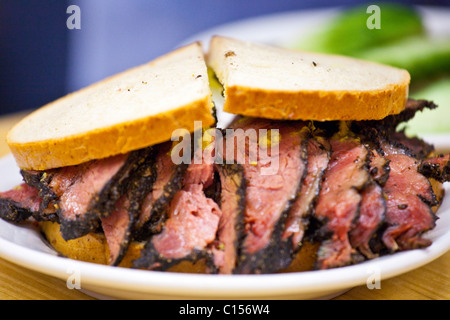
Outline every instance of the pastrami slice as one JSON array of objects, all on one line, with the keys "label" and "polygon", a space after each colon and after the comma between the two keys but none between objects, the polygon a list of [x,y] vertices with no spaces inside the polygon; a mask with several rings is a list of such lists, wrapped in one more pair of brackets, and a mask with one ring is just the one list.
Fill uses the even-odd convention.
[{"label": "pastrami slice", "polygon": [[129,182],[127,190],[119,199],[115,204],[114,208],[109,216],[101,218],[101,223],[107,242],[109,250],[109,265],[119,265],[126,253],[133,238],[134,231],[137,218],[141,211],[142,204],[145,196],[152,187],[154,182],[156,173],[155,166],[155,153],[152,148],[145,157],[141,158],[139,165]]},{"label": "pastrami slice", "polygon": [[[184,168],[177,173],[177,188],[172,189],[174,193],[167,202],[167,210],[158,230],[150,235],[144,248],[140,259],[136,261],[136,266],[150,269],[165,270],[183,261],[196,262],[200,259],[206,259],[210,270],[215,270],[213,263],[212,247],[216,237],[221,211],[216,202],[205,195],[205,189],[213,185],[214,173],[214,163],[212,157],[213,153],[203,153],[203,149],[199,143],[194,149],[196,159],[186,167],[181,164],[174,166],[173,169]],[[148,221],[152,222],[155,212],[151,212]],[[155,195],[154,189],[152,195]]]},{"label": "pastrami slice", "polygon": [[153,234],[161,232],[164,222],[167,218],[169,207],[174,195],[182,188],[183,184],[184,175],[188,165],[183,163],[179,164],[172,163],[171,154],[171,141],[155,146],[157,153],[155,160],[155,167],[154,182],[148,190],[142,204],[141,210],[137,218],[134,237],[138,240],[146,240]]},{"label": "pastrami slice", "polygon": [[240,245],[245,235],[244,230],[244,224],[246,200],[246,182],[242,165],[238,164],[224,164],[216,166],[220,179],[220,207],[222,214],[219,224],[217,236],[217,245],[213,248],[214,260],[214,264],[220,274],[232,274],[238,262],[239,251]]},{"label": "pastrami slice", "polygon": [[291,240],[293,253],[296,253],[300,248],[306,231],[308,227],[311,214],[312,214],[321,188],[323,175],[328,166],[330,158],[331,150],[330,143],[324,138],[319,136],[315,136],[308,139],[307,150],[307,170],[306,175],[301,185],[300,192],[292,206],[288,216],[282,238],[285,242],[289,237]]},{"label": "pastrami slice", "polygon": [[370,141],[371,148],[369,148],[369,170],[371,181],[364,188],[361,194],[362,198],[361,200],[359,214],[349,234],[352,247],[358,250],[365,258],[370,259],[377,257],[379,255],[373,252],[370,246],[371,241],[379,241],[378,236],[378,232],[383,226],[387,208],[386,205],[385,195],[382,188],[386,183],[390,173],[389,161],[383,155],[383,151],[377,148]]},{"label": "pastrami slice", "polygon": [[135,267],[156,270],[165,270],[182,261],[189,260],[194,262],[203,257],[208,257],[209,261],[213,258],[209,247],[215,240],[221,214],[221,210],[215,202],[204,195],[202,185],[198,184],[193,184],[186,188],[177,192],[171,203],[168,216],[161,233],[153,235],[146,244],[141,253],[141,257],[135,261]]},{"label": "pastrami slice", "polygon": [[387,208],[386,217],[387,227],[382,236],[383,243],[389,251],[405,250],[425,247],[431,244],[431,241],[422,237],[425,232],[435,227],[436,217],[432,210],[432,206],[436,205],[437,201],[429,180],[418,171],[419,161],[413,156],[407,153],[409,151],[384,141],[382,144],[386,157],[390,162],[390,175],[384,187],[384,191],[386,195]]},{"label": "pastrami slice", "polygon": [[[244,154],[243,160],[244,176],[246,180],[246,202],[244,224],[245,235],[240,245],[238,263],[234,271],[236,273],[267,273],[275,271],[289,264],[292,258],[290,248],[285,247],[281,240],[289,210],[297,196],[306,171],[306,138],[307,128],[303,122],[285,122],[248,118],[243,118],[232,125],[236,135],[245,134],[247,130],[254,130],[258,133],[256,143],[258,147],[257,152],[256,162],[252,162],[251,135],[244,146],[236,145],[236,154]],[[270,133],[270,140],[264,133]],[[227,135],[226,140],[233,138]],[[265,175],[263,171],[272,173]],[[276,132],[275,139],[272,132]],[[244,129],[239,132],[235,129]]]},{"label": "pastrami slice", "polygon": [[372,179],[381,186],[384,186],[389,176],[390,169],[389,165],[389,161],[384,157],[382,150],[378,150],[374,145],[372,148],[369,148],[370,152],[369,157],[370,157],[369,164],[369,172]]},{"label": "pastrami slice", "polygon": [[39,190],[24,183],[23,183],[10,190],[4,192],[0,192],[0,218],[1,218],[7,221],[18,223],[26,220],[34,214],[38,213],[40,209],[41,198],[39,196]]},{"label": "pastrami slice", "polygon": [[24,182],[28,185],[35,188],[39,191],[39,195],[42,200],[41,205],[42,207],[46,207],[53,201],[57,199],[57,195],[53,192],[49,185],[49,183],[56,172],[57,172],[61,169],[53,169],[46,171],[24,170],[20,171]]},{"label": "pastrami slice", "polygon": [[360,208],[361,196],[360,192],[369,180],[370,178],[368,171],[368,151],[364,145],[357,139],[349,137],[334,137],[330,140],[332,151],[331,159],[325,175],[314,214],[315,218],[324,223],[319,232],[328,237],[322,243],[319,249],[316,264],[316,268],[321,269],[325,269],[347,265],[352,263],[352,254],[355,252],[350,243],[348,234],[352,227],[353,223],[356,219]]},{"label": "pastrami slice", "polygon": [[128,247],[128,242],[131,232],[130,213],[129,215],[130,207],[130,202],[127,195],[123,195],[117,202],[110,215],[101,219],[101,225],[106,239],[109,250],[109,258],[108,263],[111,265],[115,265],[119,264],[125,253]]},{"label": "pastrami slice", "polygon": [[419,165],[418,169],[420,173],[429,178],[434,179],[442,183],[450,180],[450,155],[449,154],[445,155],[441,155],[427,159],[423,160]]},{"label": "pastrami slice", "polygon": [[113,209],[117,201],[125,192],[132,176],[148,153],[151,149],[147,148],[132,152],[128,154],[122,154],[108,158],[94,161],[78,166],[79,174],[77,174],[75,180],[63,193],[58,200],[59,211],[58,211],[61,228],[61,233],[64,239],[67,240],[80,237],[96,229],[99,225],[100,219],[109,216]]},{"label": "pastrami slice", "polygon": [[366,258],[371,259],[377,257],[379,254],[374,253],[370,247],[370,241],[377,233],[377,232],[382,225],[384,221],[387,208],[382,187],[377,182],[373,182],[364,189],[361,195],[362,199],[360,205],[360,210],[358,220],[350,232],[350,242],[353,248],[358,249]]}]

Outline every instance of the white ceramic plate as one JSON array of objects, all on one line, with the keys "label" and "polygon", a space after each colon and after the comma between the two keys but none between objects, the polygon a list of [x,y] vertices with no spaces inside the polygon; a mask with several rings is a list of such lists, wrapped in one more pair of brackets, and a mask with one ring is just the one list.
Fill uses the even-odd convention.
[{"label": "white ceramic plate", "polygon": [[[137,270],[99,265],[72,260],[60,257],[46,243],[38,232],[31,228],[13,224],[0,220],[0,256],[23,267],[59,278],[72,284],[80,284],[82,290],[94,296],[101,297],[140,299],[295,299],[328,298],[356,286],[363,285],[374,279],[384,280],[417,268],[439,257],[450,249],[450,198],[446,198],[438,212],[439,219],[436,228],[426,235],[434,242],[428,248],[399,253],[383,257],[357,265],[329,270],[298,273],[262,275],[201,275]],[[240,38],[279,44],[290,40],[304,29],[321,23],[337,10],[328,10],[296,12],[262,17],[220,27],[195,36],[185,41],[206,40],[213,34],[236,36]],[[0,191],[8,190],[21,182],[19,171],[11,155],[0,159]],[[438,149],[450,149],[450,134],[435,138],[429,137]],[[227,122],[227,114],[219,114],[219,121]],[[449,195],[450,185],[446,183],[445,188]]]}]

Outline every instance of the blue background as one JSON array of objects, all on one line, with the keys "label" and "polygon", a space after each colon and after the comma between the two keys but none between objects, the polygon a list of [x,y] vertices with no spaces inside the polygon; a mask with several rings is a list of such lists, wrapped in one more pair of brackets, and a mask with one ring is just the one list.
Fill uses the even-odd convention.
[{"label": "blue background", "polygon": [[[241,19],[272,13],[313,8],[336,6],[349,6],[359,4],[373,4],[374,2],[351,0],[344,1],[304,0],[265,1],[235,0],[165,0],[75,0],[71,1],[53,0],[0,0],[0,114],[36,108],[61,96],[122,70],[148,61],[171,50],[185,39],[208,28]],[[66,26],[67,15],[66,10],[70,4],[78,5],[81,10],[81,30],[69,30]],[[390,1],[410,4],[437,5],[441,6],[450,4],[448,0],[415,1]]]}]

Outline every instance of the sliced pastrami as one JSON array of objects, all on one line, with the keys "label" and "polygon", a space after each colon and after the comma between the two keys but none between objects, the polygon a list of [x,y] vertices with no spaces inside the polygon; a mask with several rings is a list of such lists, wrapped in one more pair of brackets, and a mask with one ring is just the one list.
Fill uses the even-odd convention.
[{"label": "sliced pastrami", "polygon": [[217,238],[217,244],[213,250],[214,258],[214,264],[220,274],[231,274],[237,265],[239,253],[239,246],[245,236],[244,229],[244,225],[246,198],[246,182],[242,165],[238,164],[225,164],[217,166],[220,179],[220,207],[222,214],[219,225]]},{"label": "sliced pastrami", "polygon": [[56,199],[56,196],[49,187],[48,183],[51,179],[52,175],[59,169],[55,169],[47,171],[23,170],[20,171],[24,181],[26,184],[37,189],[39,193],[40,198],[42,199],[41,204],[42,206],[46,206],[52,201]]},{"label": "sliced pastrami", "polygon": [[370,259],[374,258],[378,255],[373,253],[369,244],[371,240],[377,236],[377,231],[382,227],[387,209],[382,186],[384,186],[389,176],[389,161],[382,155],[382,151],[375,148],[370,148],[370,155],[369,172],[372,180],[361,193],[362,199],[360,205],[360,211],[357,221],[350,232],[350,242],[353,248],[358,249],[361,254]]},{"label": "sliced pastrami", "polygon": [[[216,202],[205,195],[205,189],[214,184],[214,151],[212,146],[204,148],[200,141],[195,141],[194,146],[194,155],[191,162],[183,172],[182,189],[177,190],[170,202],[164,223],[161,227],[161,231],[151,236],[143,250],[145,258],[136,264],[152,269],[165,270],[178,263],[187,260],[195,263],[199,259],[206,258],[209,271],[215,272],[216,268],[213,264],[212,243],[216,235],[221,212]],[[186,227],[191,230],[181,230]],[[195,228],[191,227],[195,224]]]},{"label": "sliced pastrami", "polygon": [[201,258],[206,257],[208,261],[212,259],[212,255],[209,247],[215,240],[221,214],[221,210],[215,202],[204,195],[203,188],[201,184],[193,184],[186,188],[177,192],[170,205],[169,213],[162,232],[153,236],[146,244],[141,253],[141,257],[135,261],[135,267],[156,270],[166,270],[172,266],[177,264],[181,261],[188,260],[196,261]]},{"label": "sliced pastrami", "polygon": [[437,201],[429,181],[425,176],[418,172],[419,161],[405,149],[383,141],[382,146],[386,157],[390,162],[390,174],[384,189],[386,196],[387,209],[386,216],[387,228],[384,232],[382,238],[383,242],[389,251],[405,250],[429,246],[431,241],[422,237],[423,233],[435,227],[436,217],[431,208]]},{"label": "sliced pastrami", "polygon": [[361,195],[362,199],[360,205],[360,210],[358,220],[349,235],[352,247],[358,249],[367,259],[375,258],[378,254],[373,253],[369,245],[370,241],[376,234],[378,230],[382,225],[387,210],[382,187],[377,183],[373,182],[364,189]]},{"label": "sliced pastrami", "polygon": [[370,131],[377,133],[375,134],[386,138],[396,133],[397,128],[400,123],[406,122],[410,120],[414,117],[416,113],[425,109],[434,109],[438,106],[431,101],[408,99],[404,110],[398,114],[388,116],[381,120],[377,120],[357,121],[352,122],[352,130],[358,133],[362,131],[367,135]]},{"label": "sliced pastrami", "polygon": [[101,218],[101,223],[107,242],[109,249],[109,265],[117,265],[121,262],[127,251],[135,229],[135,224],[138,216],[141,211],[142,204],[145,197],[151,189],[155,179],[155,152],[149,150],[147,156],[142,158],[137,169],[130,181],[126,193],[122,195],[116,203],[110,215],[106,217]]},{"label": "sliced pastrami", "polygon": [[129,212],[130,208],[130,202],[127,195],[123,195],[117,202],[110,215],[101,219],[101,224],[109,249],[109,259],[108,263],[111,265],[117,265],[121,260],[124,255],[127,248],[129,238],[131,233],[130,222],[130,216]]},{"label": "sliced pastrami", "polygon": [[39,196],[41,199],[40,207],[38,211],[33,212],[33,216],[35,220],[40,221],[46,221],[59,222],[59,218],[57,212],[57,203],[56,201],[58,197],[49,185],[50,182],[57,172],[61,171],[63,169],[53,169],[45,171],[21,170],[21,174],[26,184],[37,189],[39,192]]},{"label": "sliced pastrami", "polygon": [[[58,211],[61,228],[61,233],[64,239],[67,240],[80,237],[92,231],[99,226],[100,219],[109,216],[119,198],[123,195],[134,172],[139,166],[143,158],[150,152],[149,148],[132,152],[128,154],[122,154],[112,157],[93,161],[77,166],[78,173],[74,175],[71,171],[68,180],[64,179],[59,179],[61,183],[52,187],[62,191],[68,185],[67,189],[63,193],[58,199]],[[53,185],[55,181],[55,176],[49,184]],[[65,182],[70,180],[70,184]]]},{"label": "sliced pastrami", "polygon": [[356,139],[347,137],[334,137],[330,140],[332,151],[331,159],[328,167],[325,173],[324,179],[314,214],[315,218],[324,224],[318,232],[324,235],[328,235],[329,238],[323,241],[318,252],[318,257],[316,263],[316,268],[320,269],[324,269],[342,266],[351,263],[354,250],[351,246],[348,235],[351,228],[358,215],[361,199],[360,191],[367,183],[369,179],[368,166],[368,152],[365,146]]},{"label": "sliced pastrami", "polygon": [[407,100],[406,105],[404,110],[398,114],[392,115],[387,117],[381,121],[384,125],[389,127],[395,130],[399,123],[406,122],[414,118],[415,114],[426,109],[430,109],[430,110],[434,109],[438,107],[434,102],[426,100],[421,99],[417,100],[411,98]]},{"label": "sliced pastrami", "polygon": [[315,136],[308,140],[307,151],[307,173],[305,179],[303,180],[300,192],[290,211],[286,222],[286,226],[282,237],[285,242],[290,236],[294,254],[300,249],[306,230],[309,224],[310,217],[313,211],[321,188],[323,175],[328,166],[330,158],[331,148],[329,142],[321,136]]},{"label": "sliced pastrami", "polygon": [[390,169],[389,165],[389,161],[384,157],[382,150],[378,150],[376,147],[372,146],[373,147],[369,147],[370,152],[369,157],[370,157],[369,162],[369,172],[373,180],[379,184],[380,186],[384,186],[389,176]]},{"label": "sliced pastrami", "polygon": [[418,168],[419,172],[425,176],[436,180],[442,183],[450,180],[450,155],[449,154],[445,155],[441,155],[428,159],[423,160],[420,164]]},{"label": "sliced pastrami", "polygon": [[[71,183],[58,199],[58,205],[61,229],[62,236],[66,240],[77,238],[82,236],[94,230],[98,225],[98,220],[100,216],[90,210],[91,202],[99,199],[99,195],[114,175],[118,173],[126,161],[128,155],[121,155],[110,158],[101,160],[92,161],[83,165],[77,166],[78,172],[74,179],[65,179],[62,174],[58,178],[63,184],[71,180]],[[56,188],[60,188],[58,183]]]},{"label": "sliced pastrami", "polygon": [[225,157],[228,162],[230,153],[230,140],[235,142],[232,149],[237,158],[236,160],[242,164],[246,181],[246,202],[244,224],[245,237],[240,245],[238,263],[234,271],[236,273],[268,273],[279,269],[281,265],[289,264],[291,258],[291,251],[284,248],[281,239],[288,213],[297,196],[306,171],[306,141],[304,137],[306,133],[306,128],[302,122],[289,122],[273,121],[251,118],[244,118],[235,122],[232,126],[233,132],[226,137]]},{"label": "sliced pastrami", "polygon": [[215,170],[214,166],[215,150],[215,129],[211,128],[204,132],[205,140],[197,141],[194,145],[194,156],[185,173],[183,183],[185,186],[193,184],[201,184],[205,190],[214,184],[214,176]]},{"label": "sliced pastrami", "polygon": [[0,218],[4,219],[4,220],[17,223],[26,220],[40,209],[41,200],[38,189],[30,186],[24,183],[8,191],[0,193]]},{"label": "sliced pastrami", "polygon": [[408,149],[409,153],[410,153],[419,159],[426,159],[434,150],[434,146],[417,137],[410,137],[406,135],[404,131],[397,131],[391,133],[388,138],[389,141],[394,143],[399,144]]},{"label": "sliced pastrami", "polygon": [[167,218],[169,206],[175,194],[182,188],[184,175],[188,165],[183,163],[176,165],[171,158],[171,142],[167,142],[154,147],[157,151],[155,162],[155,177],[154,182],[143,200],[141,211],[136,222],[135,238],[138,240],[146,240],[153,234],[161,232],[164,222]]}]

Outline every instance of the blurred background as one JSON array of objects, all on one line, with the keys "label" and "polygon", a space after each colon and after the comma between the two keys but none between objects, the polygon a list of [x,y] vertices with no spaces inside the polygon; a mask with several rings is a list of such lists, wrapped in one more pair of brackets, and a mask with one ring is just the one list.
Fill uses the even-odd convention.
[{"label": "blurred background", "polygon": [[[272,42],[279,37],[279,44],[295,48],[344,54],[382,62],[407,68],[413,76],[411,94],[426,98],[430,95],[441,101],[450,101],[450,0],[372,2],[352,0],[284,0],[280,1],[220,0],[159,1],[151,0],[0,0],[0,115],[37,108],[57,98],[123,70],[149,61],[188,41],[207,39],[212,33],[221,32],[238,37]],[[368,30],[366,22],[370,14],[365,10],[373,3],[381,8],[381,28],[377,30]],[[80,29],[69,29],[66,24],[71,14],[66,12],[69,5],[77,5],[81,11]],[[439,125],[433,124],[431,130],[450,132],[450,104],[445,118],[441,116]],[[247,23],[238,22],[244,19]]]}]

